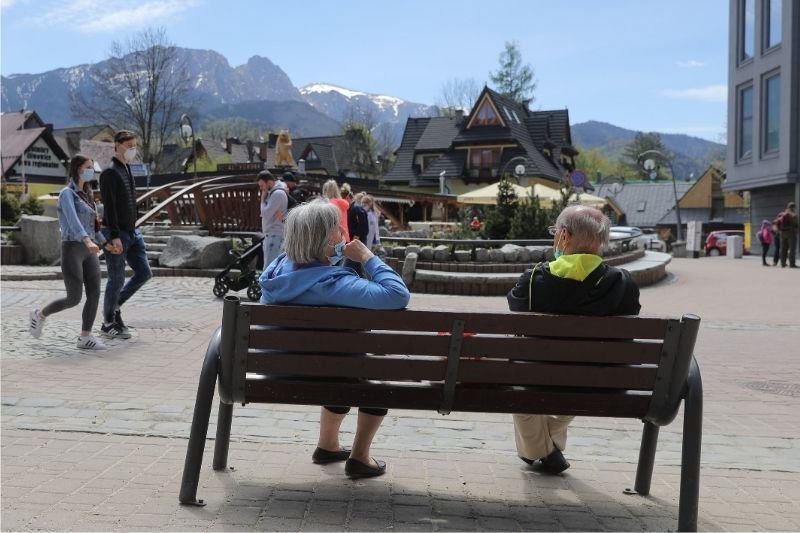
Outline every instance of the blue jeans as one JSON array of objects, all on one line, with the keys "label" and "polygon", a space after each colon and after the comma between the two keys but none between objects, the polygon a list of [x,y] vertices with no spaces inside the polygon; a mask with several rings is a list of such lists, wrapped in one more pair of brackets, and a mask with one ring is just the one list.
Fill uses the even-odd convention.
[{"label": "blue jeans", "polygon": [[284,237],[281,235],[266,235],[262,242],[264,259],[264,269],[281,253],[283,247]]},{"label": "blue jeans", "polygon": [[[122,230],[119,235],[123,248],[123,253],[116,255],[104,251],[108,275],[105,291],[103,309],[103,316],[105,323],[114,322],[114,312],[117,306],[125,303],[143,285],[153,276],[147,259],[144,241],[139,231],[130,232]],[[125,284],[125,269],[126,263],[130,266],[134,274]],[[108,233],[104,229],[104,235],[108,238]]]}]

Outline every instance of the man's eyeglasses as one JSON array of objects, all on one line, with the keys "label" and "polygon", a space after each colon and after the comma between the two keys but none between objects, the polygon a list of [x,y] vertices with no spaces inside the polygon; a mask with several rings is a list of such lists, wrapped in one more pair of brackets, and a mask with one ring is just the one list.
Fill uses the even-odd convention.
[{"label": "man's eyeglasses", "polygon": [[558,231],[560,228],[554,225],[547,227],[547,229],[548,233],[552,236],[555,236]]}]

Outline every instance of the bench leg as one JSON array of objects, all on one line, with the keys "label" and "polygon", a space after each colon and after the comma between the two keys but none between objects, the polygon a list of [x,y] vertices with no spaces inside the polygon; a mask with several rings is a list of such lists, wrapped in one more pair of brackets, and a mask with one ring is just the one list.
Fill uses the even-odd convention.
[{"label": "bench leg", "polygon": [[696,360],[692,359],[687,382],[688,386],[684,400],[684,415],[679,506],[678,531],[697,531],[697,523],[699,499],[701,445],[702,435],[702,417],[703,407],[701,375]]},{"label": "bench leg", "polygon": [[202,506],[206,504],[201,500],[197,500],[196,496],[211,411],[218,372],[219,359],[220,329],[216,330],[209,344],[204,360],[199,382],[183,473],[179,498],[181,504]]},{"label": "bench leg", "polygon": [[652,476],[659,432],[659,427],[645,420],[644,424],[639,457],[635,482],[633,490],[627,489],[624,491],[629,494],[649,495]]},{"label": "bench leg", "polygon": [[220,402],[219,406],[213,463],[213,469],[218,471],[226,469],[230,439],[233,409],[233,405]]}]

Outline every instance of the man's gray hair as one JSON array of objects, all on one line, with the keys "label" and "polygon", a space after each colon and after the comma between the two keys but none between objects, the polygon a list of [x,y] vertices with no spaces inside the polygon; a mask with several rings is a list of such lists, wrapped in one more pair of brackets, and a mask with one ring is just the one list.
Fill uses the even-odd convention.
[{"label": "man's gray hair", "polygon": [[339,227],[341,215],[339,208],[324,199],[319,198],[312,201],[299,205],[290,211],[286,220],[284,248],[289,259],[300,264],[306,264],[320,260],[326,255],[325,251],[332,231]]},{"label": "man's gray hair", "polygon": [[611,222],[600,210],[593,207],[577,205],[573,205],[565,208],[558,216],[555,224],[556,228],[566,228],[572,237],[576,240],[579,253],[598,253],[608,244]]}]

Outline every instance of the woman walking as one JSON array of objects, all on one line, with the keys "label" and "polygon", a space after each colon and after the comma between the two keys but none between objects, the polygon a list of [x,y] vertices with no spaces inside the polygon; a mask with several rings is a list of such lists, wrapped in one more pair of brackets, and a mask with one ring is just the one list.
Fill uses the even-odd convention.
[{"label": "woman walking", "polygon": [[773,236],[771,230],[772,223],[768,220],[764,219],[762,222],[761,228],[758,234],[758,238],[761,244],[762,250],[762,266],[769,266],[766,259],[769,251],[770,246],[773,240]]},{"label": "woman walking", "polygon": [[[60,193],[57,205],[58,216],[61,230],[61,266],[67,296],[51,302],[41,309],[34,309],[30,314],[29,332],[35,339],[40,337],[47,317],[53,314],[75,306],[80,303],[84,286],[86,294],[86,301],[83,308],[81,329],[76,346],[81,349],[102,350],[107,347],[91,334],[91,329],[96,317],[100,293],[101,276],[98,256],[99,248],[98,243],[105,243],[100,233],[96,208],[94,201],[84,190],[84,185],[88,182],[96,179],[92,160],[80,155],[75,155],[70,162],[67,184]],[[109,246],[108,251],[113,254],[121,251],[112,250]]]}]

